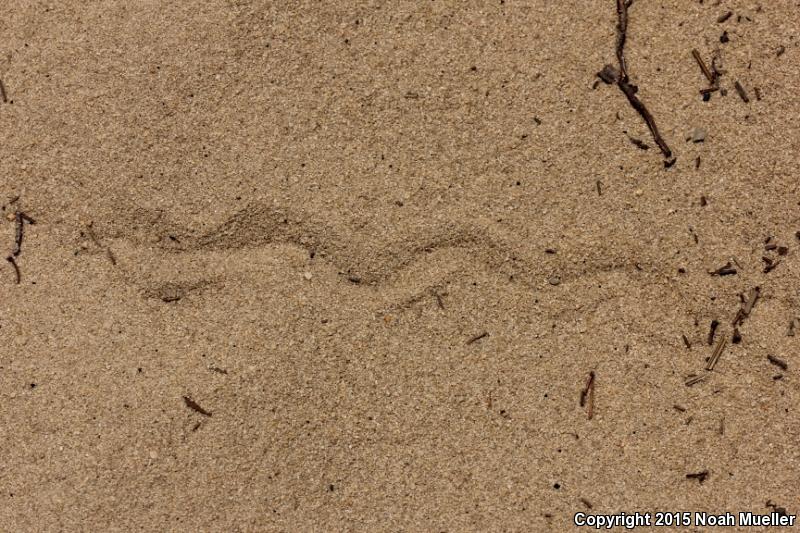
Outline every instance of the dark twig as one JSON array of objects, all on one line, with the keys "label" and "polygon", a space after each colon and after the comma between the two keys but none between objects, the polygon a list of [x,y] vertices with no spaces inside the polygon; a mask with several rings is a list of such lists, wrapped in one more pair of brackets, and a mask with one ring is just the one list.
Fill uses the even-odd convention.
[{"label": "dark twig", "polygon": [[6,259],[13,267],[15,271],[16,279],[16,284],[20,284],[21,282],[21,275],[20,270],[17,264],[13,255],[9,255]]},{"label": "dark twig", "polygon": [[732,11],[727,11],[727,12],[721,15],[717,18],[717,22],[719,23],[723,23],[727,21],[733,14]]},{"label": "dark twig", "polygon": [[[597,75],[607,84],[616,83],[628,100],[630,104],[640,115],[647,125],[655,141],[665,158],[669,160],[672,156],[672,152],[661,136],[651,113],[637,95],[638,87],[630,82],[624,52],[624,48],[627,37],[628,15],[628,8],[632,5],[632,0],[617,0],[617,13],[618,17],[617,28],[616,53],[618,68],[607,64]],[[675,161],[665,161],[665,167],[670,167]]]},{"label": "dark twig", "polygon": [[6,91],[1,78],[0,80],[0,99],[1,97],[3,103],[7,103],[8,101]]},{"label": "dark twig", "polygon": [[205,416],[211,417],[212,413],[204,409],[198,404],[193,400],[187,396],[183,396],[183,399],[187,407]]},{"label": "dark twig", "polygon": [[767,358],[769,362],[785,371],[788,370],[788,364],[783,360],[773,355],[768,355]]},{"label": "dark twig", "polygon": [[713,271],[708,272],[712,275],[721,276],[733,275],[737,273],[737,270],[730,261],[723,266]]},{"label": "dark twig", "polygon": [[686,478],[689,479],[697,479],[700,484],[701,484],[706,480],[709,475],[709,471],[707,470],[702,471],[702,472],[686,474]]},{"label": "dark twig", "polygon": [[710,71],[700,55],[697,49],[693,49],[692,54],[699,66],[702,72],[708,80],[713,87],[715,83],[715,78]]},{"label": "dark twig", "polygon": [[488,336],[488,332],[483,332],[470,338],[466,343],[466,345],[470,345]]},{"label": "dark twig", "polygon": [[713,345],[714,341],[715,334],[718,326],[719,326],[719,321],[715,319],[713,320],[712,320],[710,325],[710,329],[707,340],[708,345]]},{"label": "dark twig", "polygon": [[738,80],[734,82],[734,86],[738,94],[743,101],[743,102],[747,103],[751,102],[744,88]]},{"label": "dark twig", "polygon": [[15,230],[15,250],[12,252],[14,256],[18,256],[21,252],[21,247],[23,239],[24,227],[24,223],[35,224],[35,220],[26,214],[18,210],[14,214],[16,227]]}]

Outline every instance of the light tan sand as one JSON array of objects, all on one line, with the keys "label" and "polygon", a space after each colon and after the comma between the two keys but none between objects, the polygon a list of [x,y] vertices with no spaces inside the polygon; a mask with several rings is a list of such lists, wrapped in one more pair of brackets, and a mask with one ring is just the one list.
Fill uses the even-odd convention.
[{"label": "light tan sand", "polygon": [[[0,194],[4,255],[13,249],[15,225],[4,217],[20,208],[38,222],[25,228],[18,286],[10,263],[0,267],[0,531],[568,531],[575,512],[768,511],[768,499],[795,515],[800,509],[799,336],[786,336],[789,321],[800,316],[800,212],[798,192],[800,16],[795,2],[639,0],[632,5],[626,51],[630,75],[678,159],[666,170],[644,123],[615,86],[593,86],[603,65],[614,62],[616,12],[613,0],[454,2],[269,2],[242,0],[174,2],[10,2],[0,7],[0,74],[10,102],[0,104]],[[740,295],[759,285],[762,295],[712,371],[705,371],[711,320],[729,341]],[[693,47],[708,61],[719,47],[726,95],[703,102],[697,92],[708,84],[691,55]],[[592,420],[578,400],[591,370],[596,373]],[[718,278],[707,273],[736,259],[738,274]],[[684,141],[695,127],[707,131],[705,143]],[[763,250],[768,235],[789,254]],[[750,93],[749,105],[736,96],[735,79]],[[782,261],[765,275],[763,254]],[[211,414],[210,418],[187,407],[184,395]],[[770,354],[789,364],[786,372],[767,361]],[[707,378],[689,388],[683,382],[693,373]],[[704,483],[685,476],[708,470]],[[639,151],[627,135],[652,146]]]}]

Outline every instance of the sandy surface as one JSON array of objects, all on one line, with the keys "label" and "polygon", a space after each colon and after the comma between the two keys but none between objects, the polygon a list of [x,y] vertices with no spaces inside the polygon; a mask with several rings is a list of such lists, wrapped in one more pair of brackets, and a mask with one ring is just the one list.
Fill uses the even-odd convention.
[{"label": "sandy surface", "polygon": [[[0,268],[0,531],[567,531],[576,512],[769,511],[768,500],[794,514],[800,510],[799,336],[786,336],[789,323],[800,315],[800,193],[798,189],[800,16],[795,2],[638,0],[631,9],[626,51],[630,75],[678,159],[666,170],[644,123],[615,85],[596,84],[598,70],[614,60],[616,12],[613,0],[454,2],[272,2],[232,0],[177,2],[11,2],[2,7],[0,73],[9,101],[0,105],[0,193],[3,254],[14,249],[15,223],[4,216],[21,210],[37,222],[24,228],[19,285],[9,262]],[[708,63],[719,48],[724,90],[703,103],[698,91],[708,85],[690,52],[695,47]],[[761,296],[731,342],[740,296],[758,285]],[[728,344],[713,371],[706,371],[710,321]],[[578,404],[590,372],[595,372],[593,400]],[[685,142],[695,127],[706,130],[704,143]],[[745,104],[732,86],[738,79],[750,96]],[[731,261],[735,275],[709,275]],[[764,248],[769,236],[787,255]],[[767,273],[762,255],[781,262]],[[768,354],[787,362],[787,371],[769,362]],[[628,136],[651,145],[640,151]],[[706,379],[687,388],[693,373]],[[705,481],[685,476],[708,471]]]}]

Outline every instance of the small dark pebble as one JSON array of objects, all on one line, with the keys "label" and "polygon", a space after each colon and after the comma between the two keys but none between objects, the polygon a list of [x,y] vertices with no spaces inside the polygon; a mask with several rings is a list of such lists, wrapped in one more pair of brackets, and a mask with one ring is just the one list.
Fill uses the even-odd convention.
[{"label": "small dark pebble", "polygon": [[719,23],[723,23],[727,21],[733,14],[733,12],[732,11],[728,11],[717,18],[717,22]]},{"label": "small dark pebble", "polygon": [[620,76],[619,70],[615,67],[607,63],[603,68],[597,75],[603,82],[610,85],[617,82]]}]

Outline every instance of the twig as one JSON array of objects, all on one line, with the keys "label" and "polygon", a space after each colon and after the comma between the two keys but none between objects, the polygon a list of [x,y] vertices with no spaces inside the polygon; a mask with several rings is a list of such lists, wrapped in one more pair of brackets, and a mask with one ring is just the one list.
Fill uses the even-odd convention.
[{"label": "twig", "polygon": [[205,416],[211,417],[212,413],[204,409],[198,404],[193,400],[187,396],[183,396],[183,399],[187,407]]},{"label": "twig", "polygon": [[750,100],[745,90],[739,81],[737,81],[739,80],[735,81],[734,86],[737,92],[740,97],[745,103],[749,103],[751,101]]},{"label": "twig", "polygon": [[723,266],[713,271],[709,271],[709,274],[718,276],[722,276],[733,275],[737,274],[737,270],[730,261]]},{"label": "twig", "polygon": [[620,88],[626,96],[632,106],[642,117],[645,121],[653,136],[654,140],[661,150],[665,158],[671,158],[671,151],[661,137],[656,126],[654,119],[646,107],[636,94],[638,87],[629,83],[629,79],[626,62],[624,54],[624,47],[627,37],[628,15],[628,9],[631,5],[633,0],[617,0],[617,8],[618,18],[617,31],[618,29],[616,51],[620,72],[620,76],[617,82]]},{"label": "twig", "polygon": [[693,49],[692,54],[699,66],[702,72],[708,80],[711,85],[714,86],[716,80],[710,71],[700,55],[697,49]]},{"label": "twig", "polygon": [[697,479],[701,485],[705,480],[706,480],[709,474],[708,470],[705,470],[701,472],[686,474],[686,478],[689,479]]},{"label": "twig", "polygon": [[715,335],[717,327],[719,326],[719,322],[715,319],[711,321],[710,328],[710,329],[707,340],[708,345],[713,345]]},{"label": "twig", "polygon": [[703,381],[705,381],[706,377],[701,375],[699,376],[692,375],[685,380],[685,384],[688,388],[694,385]]},{"label": "twig", "polygon": [[442,297],[438,292],[434,291],[433,295],[434,294],[437,304],[438,308],[443,310],[444,309],[444,305]]},{"label": "twig", "polygon": [[[672,152],[661,136],[651,113],[637,95],[638,87],[630,83],[624,51],[625,44],[627,37],[628,15],[628,8],[632,5],[632,0],[617,0],[617,16],[618,14],[616,49],[618,68],[607,64],[597,75],[607,84],[616,83],[628,100],[630,104],[640,115],[647,125],[657,145],[666,159],[672,158]],[[665,167],[670,167],[675,161],[665,161]]]},{"label": "twig", "polygon": [[714,369],[722,354],[727,343],[726,337],[720,337],[709,361],[706,367],[706,370],[710,371]]},{"label": "twig", "polygon": [[21,275],[20,270],[17,264],[13,255],[9,255],[6,259],[13,267],[15,271],[16,279],[16,284],[20,284],[21,282]]},{"label": "twig", "polygon": [[687,349],[691,349],[691,344],[686,335],[684,334],[682,337],[684,343]]},{"label": "twig", "polygon": [[760,294],[760,287],[757,286],[750,290],[749,298],[743,301],[741,308],[737,312],[732,325],[736,326],[742,323],[750,314]]},{"label": "twig", "polygon": [[777,357],[772,355],[768,355],[767,358],[769,362],[785,371],[788,370],[788,364],[783,360]]},{"label": "twig", "polygon": [[583,407],[588,405],[587,413],[589,421],[593,418],[594,398],[595,372],[590,370],[586,385],[581,392],[580,399],[580,406]]},{"label": "twig", "polygon": [[14,217],[16,226],[15,229],[15,247],[12,253],[16,258],[21,252],[24,230],[24,223],[35,224],[35,220],[26,214],[18,210],[16,210]]},{"label": "twig", "polygon": [[6,91],[1,78],[0,80],[0,98],[2,98],[3,103],[7,103],[8,101]]},{"label": "twig", "polygon": [[470,345],[488,336],[488,332],[484,332],[470,338],[466,343],[466,345]]},{"label": "twig", "polygon": [[727,12],[721,15],[717,18],[717,22],[719,23],[723,23],[727,21],[733,14],[732,11],[727,11]]}]

